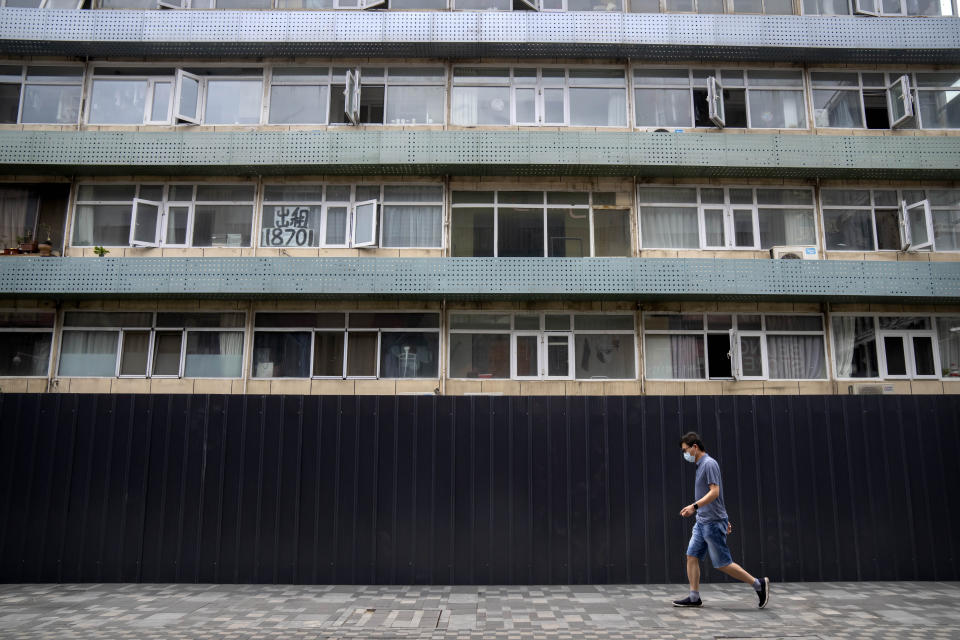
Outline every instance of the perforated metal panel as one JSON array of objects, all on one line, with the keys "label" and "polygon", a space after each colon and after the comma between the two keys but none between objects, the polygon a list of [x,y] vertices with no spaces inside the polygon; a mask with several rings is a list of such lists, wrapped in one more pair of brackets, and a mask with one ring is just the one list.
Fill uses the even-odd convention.
[{"label": "perforated metal panel", "polygon": [[867,19],[852,17],[635,14],[591,12],[555,13],[513,12],[351,12],[233,11],[87,11],[22,9],[0,9],[0,53],[24,55],[195,57],[254,56],[442,57],[447,58],[498,57],[613,57],[646,60],[775,60],[877,63],[960,63],[960,22],[950,18],[899,18]]},{"label": "perforated metal panel", "polygon": [[711,133],[618,133],[510,131],[390,131],[362,129],[322,131],[184,132],[48,131],[0,131],[0,173],[113,174],[231,175],[260,174],[502,175],[545,176],[568,175],[611,176],[830,177],[885,179],[960,179],[960,137],[844,136]]},{"label": "perforated metal panel", "polygon": [[0,297],[203,297],[242,298],[277,297],[358,298],[373,297],[475,299],[651,299],[757,300],[761,299],[926,302],[960,301],[960,263],[703,259],[423,258],[235,258],[14,258],[0,259]]}]

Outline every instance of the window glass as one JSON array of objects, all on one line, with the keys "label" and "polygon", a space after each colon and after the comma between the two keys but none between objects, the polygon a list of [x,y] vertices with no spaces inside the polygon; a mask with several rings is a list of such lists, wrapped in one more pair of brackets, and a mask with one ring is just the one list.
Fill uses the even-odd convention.
[{"label": "window glass", "polygon": [[661,88],[636,88],[635,93],[636,126],[665,127],[687,127],[692,125],[692,105],[689,89]]},{"label": "window glass", "polygon": [[593,215],[594,227],[594,256],[599,257],[619,257],[631,255],[631,235],[629,210],[595,210]]},{"label": "window glass", "polygon": [[803,95],[802,91],[778,91],[751,89],[749,97],[750,105],[750,126],[756,128],[807,128]]},{"label": "window glass", "polygon": [[851,209],[847,210],[831,209],[823,209],[824,223],[825,245],[827,250],[874,250],[871,216],[870,210]]},{"label": "window glass", "polygon": [[787,208],[775,209],[759,208],[757,212],[760,231],[760,248],[767,249],[774,246],[803,245],[811,245],[816,244],[816,227],[813,209],[793,209]]},{"label": "window glass", "polygon": [[93,124],[141,124],[144,119],[145,104],[147,91],[147,80],[138,80],[95,79],[92,86],[89,122]]},{"label": "window glass", "polygon": [[930,319],[927,317],[905,316],[879,316],[879,326],[881,330],[897,330],[901,331],[914,330],[928,330],[931,328]]},{"label": "window glass", "polygon": [[954,87],[947,90],[917,90],[917,97],[919,106],[920,118],[923,128],[941,129],[946,128],[960,128],[960,92]]},{"label": "window glass", "polygon": [[325,85],[274,85],[271,89],[269,114],[269,122],[273,124],[325,124],[327,120],[327,104],[329,87]]},{"label": "window glass", "polygon": [[575,339],[575,378],[580,379],[632,379],[636,377],[634,340],[632,334],[576,334]]},{"label": "window glass", "polygon": [[[450,337],[450,378],[510,378],[510,334],[486,334],[452,333]],[[507,324],[509,329],[509,316],[507,316]]]},{"label": "window glass", "polygon": [[943,377],[960,378],[960,317],[941,317],[936,319],[936,324],[940,361],[940,373]]},{"label": "window glass", "polygon": [[588,209],[569,209],[549,208],[547,212],[547,236],[548,240],[547,255],[551,257],[587,257],[591,256],[589,213]]},{"label": "window glass", "polygon": [[319,377],[342,377],[344,370],[344,356],[345,332],[322,331],[314,333],[314,352],[313,375]]},{"label": "window glass", "polygon": [[626,94],[622,88],[613,89],[573,87],[569,89],[570,111],[570,124],[574,126],[607,126],[626,127]]},{"label": "window glass", "polygon": [[431,378],[438,376],[438,363],[439,333],[397,332],[383,332],[381,335],[380,378]]},{"label": "window glass", "polygon": [[1,332],[0,337],[0,376],[7,377],[47,376],[52,336],[52,332]]},{"label": "window glass", "polygon": [[180,371],[181,351],[183,336],[183,331],[156,331],[154,341],[153,376],[178,376]]},{"label": "window glass", "polygon": [[81,95],[81,85],[57,85],[27,84],[24,90],[21,123],[76,124],[78,120]]},{"label": "window glass", "polygon": [[837,376],[841,378],[875,378],[879,376],[879,368],[877,356],[874,317],[834,316],[832,320],[832,330],[834,342],[834,355],[837,367]]},{"label": "window glass", "polygon": [[535,257],[544,255],[544,223],[542,210],[538,209],[506,208],[503,207],[499,209],[497,218],[498,234],[497,252],[500,257]]},{"label": "window glass", "polygon": [[323,209],[322,205],[271,205],[265,203],[263,208],[260,246],[307,247],[315,247],[321,244],[321,228]]},{"label": "window glass", "polygon": [[603,314],[574,315],[574,330],[579,331],[633,331],[634,327],[633,316],[629,314],[617,315]]},{"label": "window glass", "polygon": [[938,251],[955,251],[960,250],[960,209],[934,209],[932,212],[935,244]]},{"label": "window glass", "polygon": [[510,87],[501,87],[479,86],[475,87],[453,86],[451,98],[451,123],[457,125],[510,125]]},{"label": "window glass", "polygon": [[703,316],[700,314],[652,314],[646,316],[644,320],[646,330],[703,330]]},{"label": "window glass", "polygon": [[347,377],[375,377],[377,364],[377,348],[378,332],[366,332],[354,331],[348,333],[347,352]]},{"label": "window glass", "polygon": [[494,208],[476,208],[464,207],[452,209],[451,226],[451,255],[455,257],[494,257]]},{"label": "window glass", "polygon": [[310,376],[310,362],[311,332],[304,331],[300,332],[255,332],[254,337],[252,371],[253,376],[259,378],[305,378]]},{"label": "window glass", "polygon": [[262,92],[262,80],[214,79],[207,79],[206,101],[204,122],[208,124],[255,124],[260,122],[260,116]]},{"label": "window glass", "polygon": [[147,365],[150,342],[150,331],[124,331],[122,339],[122,349],[119,376],[145,376],[147,372]]},{"label": "window glass", "polygon": [[641,202],[648,203],[672,203],[697,204],[697,189],[693,188],[646,186],[641,186],[639,190]]},{"label": "window glass", "polygon": [[509,331],[511,328],[511,316],[504,314],[451,314],[450,321],[452,330],[464,329],[483,330],[504,330]]},{"label": "window glass", "polygon": [[641,214],[641,229],[643,248],[699,248],[697,209],[686,207],[651,207],[645,206],[640,208]]},{"label": "window glass", "polygon": [[444,120],[444,89],[443,85],[431,86],[416,85],[406,86],[391,85],[387,88],[386,101],[386,124],[442,124]]},{"label": "window glass", "polygon": [[123,312],[111,313],[67,311],[64,315],[64,326],[71,327],[151,327],[154,314],[147,312]]},{"label": "window glass", "polygon": [[252,205],[218,205],[196,204],[194,212],[193,246],[202,247],[249,247],[252,216]]},{"label": "window glass", "polygon": [[382,247],[440,247],[442,243],[441,237],[442,229],[442,206],[414,205],[391,205],[385,204],[382,208]]},{"label": "window glass", "polygon": [[222,377],[233,378],[240,377],[242,364],[243,333],[231,331],[187,331],[184,372],[184,377],[194,377],[215,378]]},{"label": "window glass", "polygon": [[646,377],[652,379],[701,379],[705,377],[705,365],[703,337],[699,335],[667,335],[647,334],[645,340],[646,348],[644,353],[645,359]]},{"label": "window glass", "polygon": [[231,312],[209,312],[193,313],[161,312],[157,314],[156,327],[178,327],[196,328],[243,327],[245,323],[244,313]]},{"label": "window glass", "polygon": [[19,82],[15,84],[11,83],[2,83],[2,79],[0,79],[0,123],[16,123],[18,120],[18,115],[20,104],[20,96],[21,86]]},{"label": "window glass", "polygon": [[826,127],[863,128],[864,124],[863,114],[860,102],[861,96],[859,91],[843,90],[814,89],[813,94],[815,127]]},{"label": "window glass", "polygon": [[802,316],[772,315],[766,315],[766,329],[769,331],[821,331],[823,328],[821,315]]},{"label": "window glass", "polygon": [[63,331],[60,350],[60,359],[58,375],[62,377],[80,376],[97,377],[113,377],[115,373],[119,332],[115,331],[71,331]]}]

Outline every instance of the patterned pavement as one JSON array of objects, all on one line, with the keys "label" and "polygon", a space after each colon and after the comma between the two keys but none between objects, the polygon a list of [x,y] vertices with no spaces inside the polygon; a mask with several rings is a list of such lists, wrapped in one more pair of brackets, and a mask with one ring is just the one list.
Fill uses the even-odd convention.
[{"label": "patterned pavement", "polygon": [[686,594],[683,585],[545,586],[395,586],[191,585],[126,584],[0,585],[0,638],[7,639],[225,640],[320,639],[517,640],[737,639],[746,640],[785,638],[796,640],[919,638],[941,640],[960,638],[960,583],[772,583],[770,604],[764,611],[756,608],[756,596],[747,584],[708,584],[700,588],[705,606],[699,609],[672,608],[671,600]]}]

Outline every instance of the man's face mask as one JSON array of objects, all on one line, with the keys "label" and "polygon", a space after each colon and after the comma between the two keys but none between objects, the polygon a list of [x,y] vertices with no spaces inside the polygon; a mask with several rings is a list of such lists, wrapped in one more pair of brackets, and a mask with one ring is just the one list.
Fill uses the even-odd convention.
[{"label": "man's face mask", "polygon": [[686,461],[692,463],[696,462],[696,458],[693,454],[691,450],[687,450],[683,452],[683,456]]}]

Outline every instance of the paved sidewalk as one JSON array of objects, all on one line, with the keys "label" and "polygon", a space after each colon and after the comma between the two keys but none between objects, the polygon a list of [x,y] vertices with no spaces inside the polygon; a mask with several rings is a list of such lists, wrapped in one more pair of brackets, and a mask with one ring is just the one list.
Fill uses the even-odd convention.
[{"label": "paved sidewalk", "polygon": [[487,587],[411,586],[175,585],[132,584],[0,585],[0,638],[47,639],[75,638],[120,639],[205,639],[344,638],[450,640],[643,639],[789,638],[799,640],[842,638],[915,638],[952,640],[960,638],[960,583],[804,583],[772,584],[770,605],[762,611],[756,607],[756,596],[747,584],[703,585],[704,608],[691,610],[671,607],[671,599],[685,595],[684,585],[659,585]]}]

